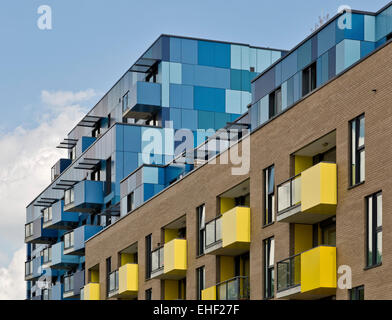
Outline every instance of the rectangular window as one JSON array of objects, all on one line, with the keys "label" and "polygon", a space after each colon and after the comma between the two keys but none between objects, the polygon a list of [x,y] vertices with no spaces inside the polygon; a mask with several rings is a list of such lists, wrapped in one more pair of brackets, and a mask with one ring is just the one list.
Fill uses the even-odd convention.
[{"label": "rectangular window", "polygon": [[316,73],[316,63],[313,63],[312,65],[304,69],[302,75],[302,85],[303,83],[302,90],[302,96],[306,95],[315,89],[316,89],[316,78],[317,80]]},{"label": "rectangular window", "polygon": [[131,192],[127,197],[127,212],[132,212],[130,211],[134,210],[134,192]]},{"label": "rectangular window", "polygon": [[146,246],[145,250],[146,254],[146,279],[150,279],[151,278],[152,262],[152,258],[151,254],[152,248],[152,236],[151,234],[147,236],[146,237]]},{"label": "rectangular window", "polygon": [[76,146],[74,146],[70,151],[70,158],[71,160],[75,160],[76,158]]},{"label": "rectangular window", "polygon": [[108,120],[107,119],[108,123],[107,127],[110,128],[111,124],[111,114],[108,114],[108,118],[107,116]]},{"label": "rectangular window", "polygon": [[106,288],[107,294],[109,293],[110,289],[110,281],[111,265],[111,257],[110,257],[106,259],[106,281],[107,285]]},{"label": "rectangular window", "polygon": [[350,300],[364,300],[364,287],[363,285],[351,289],[350,292]]},{"label": "rectangular window", "polygon": [[112,180],[111,167],[112,163],[111,158],[110,156],[106,161],[106,170],[105,168],[106,174],[105,188],[106,192],[105,195],[107,195],[111,193],[111,188]]},{"label": "rectangular window", "polygon": [[281,88],[279,88],[277,89],[269,95],[269,118],[271,118],[273,117],[282,111],[282,93]]},{"label": "rectangular window", "polygon": [[123,96],[122,101],[122,109],[124,113],[128,107],[128,96],[129,92],[128,92]]},{"label": "rectangular window", "polygon": [[264,170],[264,217],[263,221],[264,225],[268,225],[274,221],[275,206],[274,183],[274,167],[273,165]]},{"label": "rectangular window", "polygon": [[197,208],[197,212],[198,224],[197,223],[198,232],[197,251],[198,255],[200,255],[204,254],[205,246],[205,203]]},{"label": "rectangular window", "polygon": [[350,121],[351,148],[350,157],[351,161],[350,180],[350,185],[352,186],[362,182],[365,180],[365,117],[366,116],[362,115]]},{"label": "rectangular window", "polygon": [[73,247],[74,245],[74,231],[72,231],[65,234],[64,235],[64,249],[68,249]]},{"label": "rectangular window", "polygon": [[27,238],[33,235],[33,222],[30,223],[25,225],[25,238]]},{"label": "rectangular window", "polygon": [[197,299],[200,300],[201,300],[202,296],[202,290],[206,289],[205,288],[205,267],[203,266],[196,269],[197,274]]},{"label": "rectangular window", "polygon": [[145,300],[152,300],[152,288],[148,289],[145,291]]},{"label": "rectangular window", "polygon": [[367,266],[373,266],[381,264],[382,260],[382,193],[380,192],[370,196],[366,198],[367,218]]},{"label": "rectangular window", "polygon": [[265,240],[264,241],[264,297],[265,299],[269,299],[274,297],[274,238],[272,237]]},{"label": "rectangular window", "polygon": [[94,181],[100,181],[100,169],[97,169],[91,173],[91,180]]}]

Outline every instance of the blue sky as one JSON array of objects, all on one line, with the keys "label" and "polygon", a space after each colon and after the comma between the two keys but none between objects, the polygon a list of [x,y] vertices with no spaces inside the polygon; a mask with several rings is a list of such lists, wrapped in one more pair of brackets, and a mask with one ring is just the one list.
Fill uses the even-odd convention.
[{"label": "blue sky", "polygon": [[[26,205],[50,183],[50,167],[63,155],[55,147],[73,127],[86,111],[91,108],[113,85],[158,36],[163,33],[244,43],[259,46],[289,50],[309,35],[319,17],[328,13],[332,18],[340,5],[348,5],[354,9],[369,11],[376,11],[387,4],[389,0],[272,0],[119,0],[0,0],[0,114],[0,202],[1,206],[0,239],[0,299],[24,298],[25,285],[23,279],[25,255],[25,248],[23,241]],[[49,5],[52,9],[53,29],[44,31],[37,28],[38,8],[42,5]]]},{"label": "blue sky", "polygon": [[[17,0],[2,0],[0,6],[0,37],[1,41],[0,78],[1,107],[7,115],[0,118],[0,133],[9,131],[19,125],[30,126],[37,125],[37,116],[42,108],[40,94],[42,90],[68,90],[75,91],[93,88],[101,95],[105,93],[147,47],[162,33],[174,34],[247,43],[255,45],[286,49],[290,49],[308,35],[320,15],[327,13],[333,16],[340,5],[346,4],[355,9],[376,11],[386,4],[388,0],[346,0],[342,1],[328,0],[298,0],[294,1],[282,0],[267,1],[259,0],[199,0],[195,1],[181,0],[154,0],[146,1],[124,0]],[[53,11],[53,30],[43,31],[37,28],[37,8],[42,4],[50,5]],[[89,101],[89,108],[100,98],[98,94],[95,100]]]}]

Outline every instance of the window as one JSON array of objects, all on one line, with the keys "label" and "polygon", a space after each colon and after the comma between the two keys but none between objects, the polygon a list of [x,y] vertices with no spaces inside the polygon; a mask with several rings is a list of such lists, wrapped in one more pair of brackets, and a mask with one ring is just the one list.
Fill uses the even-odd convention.
[{"label": "window", "polygon": [[94,181],[100,181],[100,169],[97,169],[91,173],[91,180]]},{"label": "window", "polygon": [[30,224],[26,224],[25,227],[25,238],[27,238],[33,235],[33,223],[28,223]]},{"label": "window", "polygon": [[134,210],[134,192],[130,192],[132,193],[128,194],[127,199],[127,212],[132,212],[130,211]]},{"label": "window", "polygon": [[43,220],[44,224],[46,222],[52,221],[52,207],[48,207],[43,210]]},{"label": "window", "polygon": [[111,192],[111,180],[112,176],[111,173],[111,167],[112,163],[111,161],[111,157],[109,157],[106,161],[106,174],[105,187],[105,191],[106,189],[105,195],[109,195]]},{"label": "window", "polygon": [[74,290],[74,275],[67,275],[69,276],[64,276],[64,292],[69,292]]},{"label": "window", "polygon": [[74,231],[64,234],[64,249],[72,248],[74,245]]},{"label": "window", "polygon": [[197,299],[200,300],[201,300],[202,296],[202,290],[206,289],[205,288],[205,267],[203,266],[196,269],[197,281]]},{"label": "window", "polygon": [[123,96],[122,101],[122,107],[123,113],[128,107],[128,97],[129,91]]},{"label": "window", "polygon": [[111,257],[110,257],[106,259],[106,279],[107,284],[106,288],[107,294],[109,294],[110,288],[110,282],[111,266]]},{"label": "window", "polygon": [[108,114],[108,118],[107,116],[108,120],[108,124],[107,127],[110,128],[111,122],[111,114]]},{"label": "window", "polygon": [[370,196],[366,198],[367,218],[367,265],[368,267],[377,265],[381,264],[382,260],[382,193],[380,192]]},{"label": "window", "polygon": [[70,204],[74,202],[74,190],[72,187],[71,189],[65,190],[64,195],[64,205],[66,205]]},{"label": "window", "polygon": [[315,89],[316,89],[316,63],[313,63],[313,64],[303,70],[302,79],[302,96],[306,95]]},{"label": "window", "polygon": [[152,236],[151,234],[147,236],[146,237],[146,259],[146,279],[150,279],[151,278],[152,262],[151,252],[152,250]]},{"label": "window", "polygon": [[50,247],[46,248],[42,251],[43,260],[43,263],[46,263],[51,262],[52,258],[52,248]]},{"label": "window", "polygon": [[148,289],[145,291],[145,300],[152,300],[152,288]]},{"label": "window", "polygon": [[92,137],[93,137],[97,138],[100,133],[100,126],[98,125],[96,125],[92,131]]},{"label": "window", "polygon": [[282,93],[281,88],[279,88],[277,89],[269,95],[269,118],[271,118],[273,117],[282,111]]},{"label": "window", "polygon": [[273,298],[274,296],[274,238],[272,237],[265,240],[264,241],[264,298],[266,299]]},{"label": "window", "polygon": [[364,181],[365,179],[365,119],[364,114],[350,121],[351,145],[351,154],[350,156],[351,160],[350,181],[350,185],[353,186]]},{"label": "window", "polygon": [[198,232],[197,251],[198,255],[200,255],[204,254],[205,244],[205,203],[197,208],[197,212],[198,224],[197,223]]},{"label": "window", "polygon": [[349,291],[350,300],[364,300],[364,285],[353,288]]},{"label": "window", "polygon": [[76,146],[75,146],[71,149],[70,154],[70,158],[71,160],[75,160],[76,158]]},{"label": "window", "polygon": [[264,222],[263,220],[264,225],[268,225],[274,221],[275,204],[274,185],[274,167],[273,165],[264,170]]}]

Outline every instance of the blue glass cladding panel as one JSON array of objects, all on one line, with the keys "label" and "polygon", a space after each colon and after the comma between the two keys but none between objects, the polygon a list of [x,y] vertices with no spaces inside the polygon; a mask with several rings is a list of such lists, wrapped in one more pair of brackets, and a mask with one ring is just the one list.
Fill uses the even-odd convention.
[{"label": "blue glass cladding panel", "polygon": [[329,60],[328,64],[329,68],[328,78],[331,79],[336,75],[336,47],[332,47],[328,52],[328,56]]},{"label": "blue glass cladding panel", "polygon": [[318,36],[317,34],[311,38],[312,53],[312,57],[311,60],[313,61],[317,59],[318,55]]},{"label": "blue glass cladding panel", "polygon": [[[309,40],[303,44],[298,50],[297,58],[298,70],[302,70],[303,69],[311,63],[312,59],[312,40]],[[295,74],[297,70],[295,70],[295,72],[291,75]]]},{"label": "blue glass cladding panel", "polygon": [[207,130],[210,129],[214,129],[215,121],[215,113],[213,112],[203,111],[199,111],[198,114],[198,125],[199,129],[203,129]]},{"label": "blue glass cladding panel", "polygon": [[376,18],[375,16],[371,16],[365,15],[364,18],[364,40],[366,41],[370,41],[374,42],[376,39]]},{"label": "blue glass cladding panel", "polygon": [[336,72],[337,74],[341,72],[352,65],[354,63],[360,59],[360,41],[352,40],[344,40],[336,46]]},{"label": "blue glass cladding panel", "polygon": [[218,130],[219,129],[225,127],[228,121],[229,123],[230,119],[230,115],[225,113],[215,113],[215,120],[214,129]]},{"label": "blue glass cladding panel", "polygon": [[159,172],[157,167],[150,167],[146,166],[142,168],[143,172],[143,183],[158,184],[159,182]]},{"label": "blue glass cladding panel", "polygon": [[230,89],[235,90],[241,90],[241,70],[233,69],[231,69],[230,72]]},{"label": "blue glass cladding panel", "polygon": [[91,137],[83,136],[82,139],[82,152],[83,152],[94,143],[96,139],[95,137]]},{"label": "blue glass cladding panel", "polygon": [[387,8],[376,17],[376,41],[379,41],[391,32],[392,32],[392,6],[391,6]]},{"label": "blue glass cladding panel", "polygon": [[210,111],[221,112],[225,112],[225,90],[223,89],[212,88],[200,87],[194,86],[194,108],[199,110]]},{"label": "blue glass cladding panel", "polygon": [[[364,38],[364,16],[360,14],[351,14],[351,27],[350,24],[350,17],[347,21],[343,16],[336,20],[336,43],[338,43],[344,39],[361,40],[365,39]],[[341,25],[346,26],[346,28],[342,29],[338,26]],[[340,19],[345,19],[343,23],[339,23],[339,21],[343,21]]]},{"label": "blue glass cladding panel", "polygon": [[140,104],[147,105],[160,106],[161,104],[161,85],[157,83],[143,82],[141,82],[141,81],[137,83],[137,102]]},{"label": "blue glass cladding panel", "polygon": [[230,61],[231,53],[229,44],[220,43],[205,41],[198,41],[198,64],[201,65],[211,66],[225,68],[230,68]]},{"label": "blue glass cladding panel", "polygon": [[373,42],[361,41],[361,58],[365,57],[367,55],[372,52],[375,48],[375,43]]},{"label": "blue glass cladding panel", "polygon": [[199,86],[219,88],[224,88],[222,89],[230,88],[230,69],[226,69],[206,66],[202,66],[194,65],[194,85]]},{"label": "blue glass cladding panel", "polygon": [[191,86],[174,84],[170,84],[170,107],[183,108],[193,109],[193,87]]},{"label": "blue glass cladding panel", "polygon": [[231,113],[240,114],[241,112],[241,91],[233,90],[226,90],[226,113]]},{"label": "blue glass cladding panel", "polygon": [[182,58],[182,63],[197,64],[198,58],[197,59],[198,49],[198,45],[196,40],[184,39],[183,38],[181,42]]},{"label": "blue glass cladding panel", "polygon": [[195,83],[195,65],[187,64],[182,64],[182,83],[188,85],[194,85]]},{"label": "blue glass cladding panel", "polygon": [[298,61],[297,55],[298,51],[295,51],[292,53],[283,60],[281,64],[282,68],[282,77],[281,81],[283,82],[285,81],[295,74],[298,70]]},{"label": "blue glass cladding panel", "polygon": [[181,55],[181,40],[180,38],[176,38],[170,37],[170,61],[173,62],[182,62]]},{"label": "blue glass cladding panel", "polygon": [[183,109],[181,112],[182,120],[182,124],[183,128],[189,129],[192,130],[196,130],[197,128],[197,111],[193,110],[189,110]]},{"label": "blue glass cladding panel", "polygon": [[178,129],[182,128],[181,117],[181,109],[174,108],[170,108],[170,119],[173,123],[173,127],[174,129]]},{"label": "blue glass cladding panel", "polygon": [[138,166],[138,153],[134,152],[124,152],[124,176],[134,171]]},{"label": "blue glass cladding panel", "polygon": [[269,94],[275,87],[275,67],[267,71],[263,76],[259,78],[254,82],[253,83],[253,87],[254,89],[252,93],[252,101],[255,102],[259,100],[267,94]]},{"label": "blue glass cladding panel", "polygon": [[291,106],[294,102],[294,76],[287,81],[287,106]]},{"label": "blue glass cladding panel", "polygon": [[335,43],[336,36],[335,38],[336,32],[336,21],[333,21],[327,26],[322,30],[319,32],[318,37],[318,56],[320,56],[336,44]]},{"label": "blue glass cladding panel", "polygon": [[282,63],[278,63],[275,67],[275,88],[279,87],[281,85],[282,81]]},{"label": "blue glass cladding panel", "polygon": [[132,152],[140,152],[141,148],[141,128],[136,126],[128,126],[124,125],[126,126],[120,126],[123,128],[124,136],[124,142],[123,148],[116,150],[122,150]]}]

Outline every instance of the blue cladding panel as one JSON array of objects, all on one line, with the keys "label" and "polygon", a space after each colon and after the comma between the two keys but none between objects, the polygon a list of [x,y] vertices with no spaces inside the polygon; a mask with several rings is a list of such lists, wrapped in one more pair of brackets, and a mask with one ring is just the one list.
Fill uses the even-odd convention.
[{"label": "blue cladding panel", "polygon": [[140,127],[132,126],[122,126],[124,131],[124,137],[125,137],[123,149],[120,149],[129,152],[140,152],[141,144],[141,129]]},{"label": "blue cladding panel", "polygon": [[143,183],[159,184],[159,172],[157,167],[150,167],[146,166],[144,167],[143,168]]},{"label": "blue cladding panel", "polygon": [[199,86],[211,87],[220,88],[230,88],[230,70],[228,69],[219,68],[206,66],[200,66],[196,65],[194,68],[194,85]]},{"label": "blue cladding panel", "polygon": [[181,62],[181,39],[171,37],[170,40],[170,61],[173,62]]},{"label": "blue cladding panel", "polygon": [[173,123],[173,127],[174,129],[178,129],[182,128],[181,117],[181,109],[174,108],[170,108],[170,119]]},{"label": "blue cladding panel", "polygon": [[198,113],[198,126],[200,129],[204,129],[208,130],[209,129],[213,129],[215,124],[215,114],[214,112],[200,111]]},{"label": "blue cladding panel", "polygon": [[328,63],[329,67],[329,71],[328,78],[331,79],[336,75],[336,47],[333,47],[328,51],[329,55],[328,53],[329,62]]},{"label": "blue cladding panel", "polygon": [[[309,40],[303,44],[299,49],[298,47],[298,52],[297,56],[298,62],[297,60],[298,68],[296,69],[301,70],[303,69],[311,63],[312,59],[312,42],[313,41]],[[296,73],[297,70],[294,70],[296,71],[292,74]]]},{"label": "blue cladding panel", "polygon": [[275,88],[279,87],[281,85],[282,81],[282,64],[281,62],[275,66]]},{"label": "blue cladding panel", "polygon": [[182,63],[197,64],[198,58],[197,60],[198,47],[197,40],[183,39],[181,40],[182,62]]},{"label": "blue cladding panel", "polygon": [[361,44],[361,58],[364,57],[370,53],[375,49],[375,43],[373,42],[362,41]]},{"label": "blue cladding panel", "polygon": [[294,102],[294,76],[287,81],[287,105],[289,106],[293,104]]},{"label": "blue cladding panel", "polygon": [[[344,39],[361,40],[365,39],[364,38],[364,16],[359,14],[352,14],[351,17],[351,27],[350,24],[350,18],[342,21],[345,21],[345,23],[339,23],[339,18],[336,23],[336,43],[338,43]],[[338,26],[341,25],[346,26],[346,28],[342,29]],[[340,19],[343,19],[343,15],[342,17]]]},{"label": "blue cladding panel", "polygon": [[229,115],[225,113],[215,113],[215,124],[214,128],[217,130],[224,127],[230,120],[230,115]]},{"label": "blue cladding panel", "polygon": [[364,15],[364,40],[366,41],[370,41],[374,42],[376,38],[376,17],[374,16],[370,16],[366,15],[365,17]]},{"label": "blue cladding panel", "polygon": [[230,59],[231,53],[229,44],[209,42],[210,41],[198,41],[198,64],[202,65],[218,67],[225,68],[230,68]]},{"label": "blue cladding panel", "polygon": [[298,69],[298,62],[297,51],[295,51],[292,53],[282,61],[281,66],[282,64],[282,82],[286,81],[288,79],[296,73]]},{"label": "blue cladding panel", "polygon": [[183,111],[182,109],[182,124],[183,128],[186,128],[192,130],[196,130],[197,128],[197,111],[193,110],[188,110],[184,109]]},{"label": "blue cladding panel", "polygon": [[255,102],[259,100],[267,94],[271,92],[275,87],[275,68],[272,68],[268,71],[261,77],[255,82],[253,82],[254,88],[253,94],[252,97],[253,102]]},{"label": "blue cladding panel", "polygon": [[335,37],[336,33],[335,29],[336,25],[336,22],[332,22],[322,30],[320,32],[318,35],[318,56],[320,56],[328,50],[335,45]]},{"label": "blue cladding panel", "polygon": [[241,90],[241,70],[233,69],[231,69],[230,72],[230,89],[235,90]]},{"label": "blue cladding panel", "polygon": [[225,112],[225,90],[223,89],[212,88],[198,87],[194,87],[194,108],[199,110],[210,111],[221,112]]},{"label": "blue cladding panel", "polygon": [[161,85],[157,83],[145,82],[141,81],[137,83],[137,102],[140,104],[159,106],[161,103]]},{"label": "blue cladding panel", "polygon": [[387,8],[376,17],[376,40],[379,41],[391,32],[392,32],[392,6],[391,6]]},{"label": "blue cladding panel", "polygon": [[130,173],[136,169],[138,165],[138,154],[134,152],[124,152],[124,174]]},{"label": "blue cladding panel", "polygon": [[194,85],[195,83],[195,65],[186,64],[182,64],[182,83],[188,85]]}]

